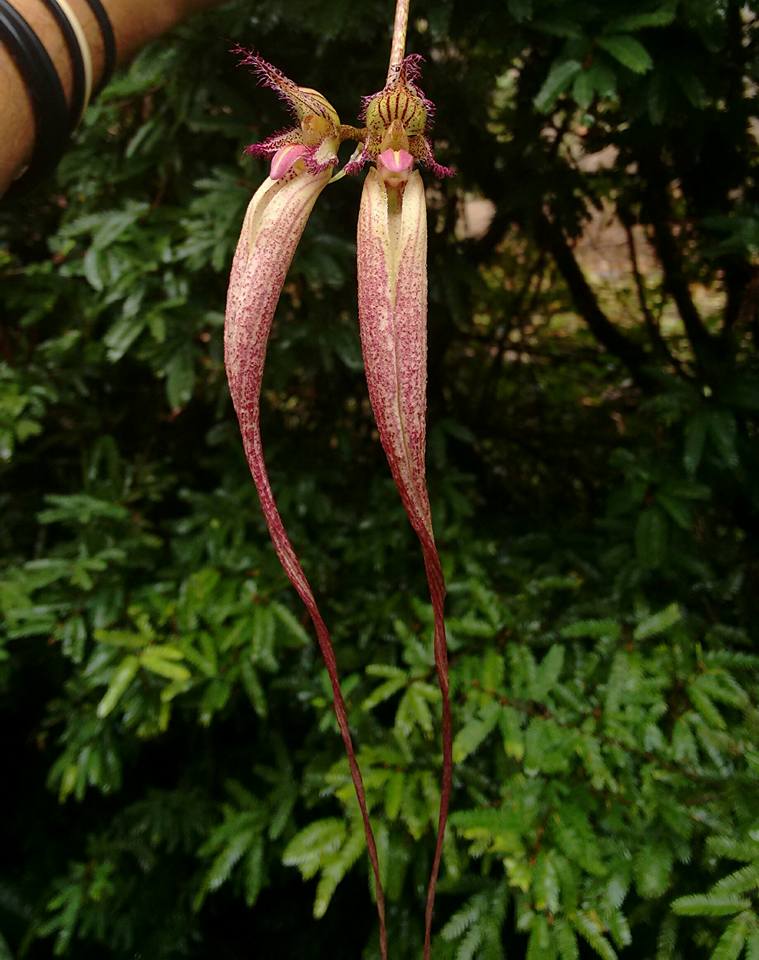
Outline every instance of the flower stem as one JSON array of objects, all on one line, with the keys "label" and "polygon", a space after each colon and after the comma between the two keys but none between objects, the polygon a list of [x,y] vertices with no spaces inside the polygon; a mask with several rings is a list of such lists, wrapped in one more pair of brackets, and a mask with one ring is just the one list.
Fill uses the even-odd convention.
[{"label": "flower stem", "polygon": [[389,65],[386,84],[390,84],[396,77],[405,54],[407,26],[408,22],[410,0],[397,0]]}]

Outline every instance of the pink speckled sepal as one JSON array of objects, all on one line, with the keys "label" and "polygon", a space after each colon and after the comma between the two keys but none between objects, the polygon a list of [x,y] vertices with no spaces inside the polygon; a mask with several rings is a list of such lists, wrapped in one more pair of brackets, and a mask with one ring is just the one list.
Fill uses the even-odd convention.
[{"label": "pink speckled sepal", "polygon": [[399,188],[388,187],[375,169],[370,169],[364,184],[358,223],[358,292],[360,328],[369,395],[383,445],[395,480],[414,529],[421,535],[433,536],[425,477],[426,364],[427,246],[424,187],[419,172],[412,172],[404,188],[397,213],[390,210],[393,194],[400,194]]},{"label": "pink speckled sepal", "polygon": [[352,741],[332,643],[312,590],[285,529],[272,492],[265,464],[260,429],[260,397],[267,346],[273,318],[290,263],[316,199],[330,180],[331,170],[316,173],[306,170],[278,179],[267,178],[251,200],[243,224],[231,271],[225,318],[225,363],[231,396],[240,425],[245,453],[277,556],[309,613],[332,687],[335,712],[363,820],[368,852],[374,875],[380,930],[380,953],[383,960],[387,960],[387,940],[384,899],[375,839],[370,824],[365,792]]},{"label": "pink speckled sepal", "polygon": [[318,196],[329,180],[329,173],[315,175],[305,172],[292,179],[276,180],[268,178],[255,194],[248,207],[233,263],[228,290],[225,323],[225,363],[232,400],[239,420],[246,455],[276,551],[288,575],[304,601],[314,602],[311,591],[284,529],[270,487],[264,461],[259,422],[260,393],[269,334],[275,311],[288,270],[309,215]]}]

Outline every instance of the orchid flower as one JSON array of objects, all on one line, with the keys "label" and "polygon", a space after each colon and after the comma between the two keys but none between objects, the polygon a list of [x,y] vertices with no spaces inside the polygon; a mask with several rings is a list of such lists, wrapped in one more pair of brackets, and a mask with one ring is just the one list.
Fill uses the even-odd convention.
[{"label": "orchid flower", "polygon": [[369,134],[360,163],[368,159],[375,161],[364,182],[358,224],[358,299],[361,340],[369,395],[383,448],[408,518],[420,541],[433,610],[435,663],[442,699],[443,769],[437,839],[426,902],[424,958],[430,957],[432,915],[451,790],[452,770],[452,739],[444,610],[445,584],[433,532],[425,469],[426,407],[427,241],[425,194],[421,175],[413,168],[415,159],[430,167],[437,177],[453,173],[436,162],[426,135],[432,106],[417,85],[419,57],[407,57],[390,71],[387,87],[364,102],[364,113]]},{"label": "orchid flower", "polygon": [[[420,541],[433,610],[435,663],[442,699],[443,766],[437,839],[426,899],[424,959],[430,959],[432,915],[450,798],[452,775],[452,740],[444,611],[445,585],[434,536],[425,474],[426,400],[427,231],[424,185],[414,163],[420,163],[440,178],[453,172],[437,163],[427,136],[434,108],[418,86],[420,56],[403,57],[409,0],[397,0],[390,66],[385,88],[363,100],[364,128],[344,126],[330,103],[318,91],[298,86],[261,58],[237,48],[265,85],[272,87],[289,107],[297,124],[247,149],[248,153],[270,160],[270,173],[249,204],[232,266],[225,322],[225,366],[249,465],[275,549],[283,567],[310,615],[332,686],[334,707],[360,809],[375,882],[381,957],[387,960],[385,909],[377,854],[361,774],[355,757],[331,639],[310,586],[279,515],[266,471],[260,433],[260,394],[269,333],[285,277],[312,208],[322,190],[331,181],[372,164],[364,183],[358,223],[358,292],[360,331],[369,394],[381,441],[410,522]],[[360,145],[340,175],[331,176],[341,141],[355,139]]]},{"label": "orchid flower", "polygon": [[265,465],[260,428],[260,396],[268,338],[280,293],[297,245],[317,197],[329,181],[336,154],[339,121],[333,107],[318,92],[297,86],[260,58],[248,54],[245,61],[253,65],[263,80],[275,88],[291,107],[300,125],[248,150],[271,158],[270,174],[252,198],[244,220],[231,271],[225,318],[225,361],[230,391],[241,429],[245,453],[277,556],[310,615],[333,690],[333,703],[363,821],[368,851],[374,875],[382,959],[387,959],[384,899],[375,840],[370,824],[363,783],[352,742],[331,639],[309,583],[285,529],[272,492]]},{"label": "orchid flower", "polygon": [[383,163],[401,164],[405,171],[410,171],[414,159],[426,166],[436,178],[453,176],[453,169],[441,165],[436,161],[428,135],[436,108],[417,85],[422,59],[419,55],[409,55],[391,68],[386,86],[377,93],[363,98],[361,116],[366,122],[366,136],[361,153],[346,165],[345,172],[351,174],[358,172],[367,161],[377,162],[381,156]]}]

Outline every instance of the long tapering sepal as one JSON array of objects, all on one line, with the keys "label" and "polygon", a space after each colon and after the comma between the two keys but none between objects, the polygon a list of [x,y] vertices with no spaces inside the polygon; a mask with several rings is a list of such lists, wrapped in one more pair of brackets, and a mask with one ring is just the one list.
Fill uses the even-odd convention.
[{"label": "long tapering sepal", "polygon": [[442,697],[442,728],[443,764],[437,840],[428,889],[425,922],[424,960],[430,957],[432,916],[451,790],[452,774],[452,728],[448,684],[448,666],[444,616],[445,585],[433,533],[425,470],[426,422],[427,234],[424,188],[419,172],[413,172],[400,184],[393,177],[371,168],[364,183],[358,225],[358,292],[361,339],[369,394],[380,437],[406,512],[421,544],[434,615],[434,649],[436,669]]},{"label": "long tapering sepal", "polygon": [[226,307],[225,334],[225,362],[231,394],[240,425],[246,456],[275,549],[284,569],[307,609],[315,629],[320,649],[332,687],[335,712],[348,759],[350,770],[362,816],[370,861],[374,875],[380,934],[380,949],[383,960],[388,960],[384,900],[375,841],[370,824],[364,788],[351,737],[330,635],[320,613],[312,590],[287,534],[276,504],[266,470],[260,430],[260,394],[269,335],[278,300],[297,245],[317,197],[330,179],[329,170],[317,173],[287,171],[281,179],[267,178],[252,199],[246,214],[232,267]]}]

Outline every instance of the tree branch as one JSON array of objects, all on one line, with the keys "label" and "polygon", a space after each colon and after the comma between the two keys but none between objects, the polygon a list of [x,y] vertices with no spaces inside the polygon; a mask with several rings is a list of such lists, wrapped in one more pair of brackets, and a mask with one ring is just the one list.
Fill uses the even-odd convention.
[{"label": "tree branch", "polygon": [[642,384],[650,379],[645,370],[648,359],[642,347],[622,334],[608,318],[601,308],[594,292],[588,283],[560,226],[550,219],[542,210],[537,219],[537,236],[554,258],[571,294],[575,306],[597,341],[610,353],[622,361],[638,384]]},{"label": "tree branch", "polygon": [[669,223],[672,218],[671,199],[668,186],[669,176],[659,156],[650,156],[640,165],[646,179],[647,209],[647,218],[653,227],[655,248],[663,270],[665,288],[675,303],[690,343],[698,369],[702,375],[711,367],[710,356],[716,345],[704,324],[692,298],[686,274],[681,250],[670,229]]},{"label": "tree branch", "polygon": [[679,359],[672,354],[666,341],[661,332],[660,326],[653,314],[647,301],[645,286],[639,266],[634,235],[629,219],[620,210],[620,218],[625,231],[631,267],[641,312],[650,338],[653,344],[659,351],[666,363],[670,365],[682,379],[689,380],[691,379],[683,367]]}]

